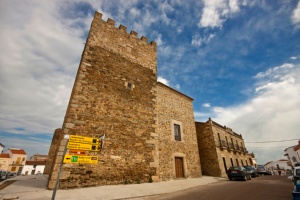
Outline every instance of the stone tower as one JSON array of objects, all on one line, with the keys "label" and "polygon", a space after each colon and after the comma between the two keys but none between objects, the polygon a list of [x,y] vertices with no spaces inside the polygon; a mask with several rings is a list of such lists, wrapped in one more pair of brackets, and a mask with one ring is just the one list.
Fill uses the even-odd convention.
[{"label": "stone tower", "polygon": [[50,145],[52,149],[57,149],[53,155],[53,162],[49,164],[51,169],[48,188],[53,189],[55,185],[64,147],[67,143],[63,138],[64,134],[92,137],[98,137],[105,134],[104,149],[100,152],[89,152],[89,155],[98,156],[99,164],[63,164],[58,188],[68,188],[114,184],[147,182],[156,177],[158,158],[156,145],[158,141],[156,131],[157,127],[156,102],[157,69],[156,46],[155,42],[148,43],[147,38],[143,36],[139,39],[137,33],[133,31],[127,33],[126,27],[121,25],[117,29],[113,20],[102,21],[102,15],[96,11],[90,30],[77,73],[72,92],[60,134],[56,134],[60,142],[59,146]]}]

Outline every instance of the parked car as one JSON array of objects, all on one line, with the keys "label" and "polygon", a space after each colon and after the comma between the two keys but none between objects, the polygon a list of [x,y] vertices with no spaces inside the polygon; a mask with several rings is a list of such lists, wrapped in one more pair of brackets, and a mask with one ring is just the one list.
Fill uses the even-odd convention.
[{"label": "parked car", "polygon": [[10,178],[16,176],[18,174],[14,173],[11,172],[7,174],[10,174],[8,175],[9,177]]},{"label": "parked car", "polygon": [[254,178],[259,176],[257,169],[252,166],[245,166],[243,167],[247,169],[246,170],[252,175],[250,176]]},{"label": "parked car", "polygon": [[300,178],[300,166],[294,168],[292,180],[295,186],[296,186],[298,180],[299,182]]},{"label": "parked car", "polygon": [[230,167],[227,171],[227,173],[229,180],[241,179],[245,181],[250,180],[251,180],[251,173],[246,170],[247,169],[241,166],[234,166]]},{"label": "parked car", "polygon": [[257,169],[259,175],[271,175],[273,174],[262,165],[259,165]]},{"label": "parked car", "polygon": [[1,170],[0,173],[0,180],[3,180],[7,178],[7,171],[5,171]]}]

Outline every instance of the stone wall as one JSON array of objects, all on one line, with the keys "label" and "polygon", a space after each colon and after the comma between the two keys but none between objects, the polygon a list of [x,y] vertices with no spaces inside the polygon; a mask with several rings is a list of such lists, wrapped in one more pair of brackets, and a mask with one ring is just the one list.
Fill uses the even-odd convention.
[{"label": "stone wall", "polygon": [[51,176],[52,171],[52,167],[53,167],[56,155],[56,153],[58,149],[59,144],[62,138],[62,130],[60,129],[56,129],[53,135],[52,141],[49,149],[48,156],[46,162],[46,163],[43,174],[49,174]]},{"label": "stone wall", "polygon": [[[201,171],[200,164],[194,120],[193,107],[192,105],[193,99],[182,94],[158,82],[157,89],[157,100],[158,122],[158,135],[159,141],[158,145],[159,151],[159,164],[158,173],[161,180],[168,180],[176,178],[175,169],[175,157],[182,157],[184,164],[184,178],[190,178],[201,177]],[[182,137],[181,141],[176,141],[175,142],[172,123],[175,122],[181,125]]]},{"label": "stone wall", "polygon": [[234,165],[244,166],[247,165],[252,165],[251,160],[249,159],[253,159],[253,155],[248,153],[243,140],[242,135],[238,134],[234,132],[229,128],[221,125],[209,119],[207,122],[196,122],[196,127],[198,139],[199,152],[200,154],[202,171],[204,175],[218,176],[221,177],[227,177],[226,170],[230,167]]},{"label": "stone wall", "polygon": [[[156,176],[156,169],[157,158],[154,150],[157,143],[156,130],[157,126],[156,111],[156,83],[157,77],[156,44],[152,41],[149,45],[146,37],[137,38],[137,33],[132,31],[129,35],[126,31],[126,27],[122,25],[118,28],[114,27],[114,21],[108,18],[107,23],[101,19],[102,15],[96,12],[82,56],[62,128],[62,133],[67,134],[94,137],[98,137],[105,134],[104,149],[100,152],[88,152],[88,155],[97,155],[99,160],[98,164],[63,164],[59,185],[59,188],[70,188],[112,184],[148,182],[151,178]],[[53,171],[48,184],[49,190],[54,188],[58,171],[66,141],[62,140],[57,152],[56,158],[53,165]]]},{"label": "stone wall", "polygon": [[199,155],[201,159],[201,167],[202,173],[203,175],[214,176],[221,176],[220,168],[215,144],[213,135],[212,128],[208,123],[196,122],[195,123],[197,135],[198,147],[199,151]]}]

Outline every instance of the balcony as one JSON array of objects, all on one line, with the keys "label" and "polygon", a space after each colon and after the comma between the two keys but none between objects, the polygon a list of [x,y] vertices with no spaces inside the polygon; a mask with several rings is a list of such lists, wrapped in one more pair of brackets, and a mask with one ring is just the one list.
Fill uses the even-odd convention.
[{"label": "balcony", "polygon": [[227,151],[231,151],[234,150],[234,147],[232,143],[228,143],[227,149],[229,150]]},{"label": "balcony", "polygon": [[238,144],[234,144],[234,152],[241,152]]},{"label": "balcony", "polygon": [[217,142],[216,145],[218,147],[222,150],[225,149],[227,149],[227,146],[226,141],[222,140],[221,140]]},{"label": "balcony", "polygon": [[223,149],[227,149],[227,145],[225,141],[223,140],[221,140],[220,143],[220,148]]},{"label": "balcony", "polygon": [[10,163],[9,166],[16,166],[14,167],[19,166],[23,166],[25,165],[21,162],[12,162],[14,163]]},{"label": "balcony", "polygon": [[241,146],[240,145],[241,151],[243,154],[247,154],[248,153],[247,149]]}]

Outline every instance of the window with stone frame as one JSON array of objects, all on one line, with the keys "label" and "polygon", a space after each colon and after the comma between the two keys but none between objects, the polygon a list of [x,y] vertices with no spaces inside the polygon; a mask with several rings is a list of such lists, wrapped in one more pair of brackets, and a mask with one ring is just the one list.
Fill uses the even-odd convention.
[{"label": "window with stone frame", "polygon": [[171,132],[170,137],[171,135],[170,139],[173,141],[178,142],[184,142],[184,130],[183,123],[180,121],[179,121],[172,119],[170,124],[171,126],[170,125]]},{"label": "window with stone frame", "polygon": [[174,124],[174,136],[176,141],[181,141],[181,130],[180,125],[176,124]]}]

